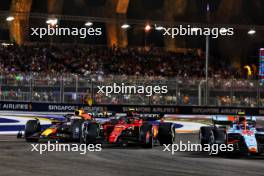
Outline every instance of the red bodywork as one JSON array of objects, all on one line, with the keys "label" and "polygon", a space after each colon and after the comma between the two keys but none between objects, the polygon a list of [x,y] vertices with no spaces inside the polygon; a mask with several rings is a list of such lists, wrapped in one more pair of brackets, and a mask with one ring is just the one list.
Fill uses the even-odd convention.
[{"label": "red bodywork", "polygon": [[[104,136],[105,136],[107,141],[112,144],[118,142],[118,138],[124,130],[131,128],[136,128],[140,129],[144,122],[142,119],[132,118],[131,117],[132,121],[133,122],[129,123],[122,119],[117,122],[119,123],[114,124],[114,125],[110,123],[107,123],[103,125],[104,132]],[[152,128],[153,132],[153,136],[155,139],[158,133],[158,127],[157,125],[153,125]],[[111,131],[110,133],[106,133],[109,131]],[[108,129],[112,129],[113,130],[108,130]],[[149,133],[145,134],[148,135],[148,134]]]}]

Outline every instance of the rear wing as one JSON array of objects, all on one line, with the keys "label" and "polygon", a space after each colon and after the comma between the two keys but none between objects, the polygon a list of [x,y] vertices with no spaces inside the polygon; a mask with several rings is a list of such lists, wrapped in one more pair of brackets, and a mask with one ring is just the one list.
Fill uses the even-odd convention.
[{"label": "rear wing", "polygon": [[76,110],[74,113],[75,116],[80,116],[78,117],[87,116],[91,116],[93,118],[107,118],[115,116],[117,114],[114,112],[95,112],[97,111],[90,112],[86,112],[83,110]]},{"label": "rear wing", "polygon": [[114,116],[117,114],[114,112],[93,112],[91,113],[87,113],[91,115],[92,115],[93,118],[109,118]]},{"label": "rear wing", "polygon": [[[213,115],[212,120],[214,124],[223,125],[231,125],[234,121],[236,118],[236,116],[232,116],[216,115],[218,116],[214,116]],[[255,125],[256,123],[256,117],[254,116],[243,116],[245,117],[248,124]]]},{"label": "rear wing", "polygon": [[152,121],[159,120],[163,118],[164,117],[158,114],[140,114],[139,117],[144,120],[147,121]]}]

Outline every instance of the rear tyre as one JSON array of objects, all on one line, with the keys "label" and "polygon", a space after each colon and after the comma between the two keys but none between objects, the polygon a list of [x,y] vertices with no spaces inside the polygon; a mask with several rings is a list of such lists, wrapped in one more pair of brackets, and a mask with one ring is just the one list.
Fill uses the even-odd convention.
[{"label": "rear tyre", "polygon": [[175,140],[175,129],[172,123],[161,123],[159,127],[158,138],[161,145],[168,144],[173,144]]},{"label": "rear tyre", "polygon": [[98,126],[96,123],[84,123],[82,129],[83,127],[82,132],[81,143],[90,144],[96,143],[97,136],[99,135],[99,131]]},{"label": "rear tyre", "polygon": [[226,144],[226,140],[227,142],[226,138],[226,134],[225,129],[221,128],[217,128],[219,129],[214,130],[215,142],[217,144]]},{"label": "rear tyre", "polygon": [[215,136],[213,130],[211,130],[209,134],[209,138],[208,141],[209,145],[213,146],[211,145],[215,144],[216,138],[215,140]]},{"label": "rear tyre", "polygon": [[264,135],[262,134],[256,134],[256,138],[258,145],[259,150],[260,152],[258,153],[263,153],[264,151]]},{"label": "rear tyre", "polygon": [[[39,120],[28,120],[25,126],[25,138],[27,142],[38,142],[39,138],[39,133],[41,132],[41,128]],[[38,135],[36,136],[32,137],[34,136],[32,135]]]},{"label": "rear tyre", "polygon": [[80,140],[82,135],[82,131],[81,127],[82,129],[83,120],[79,119],[75,119],[72,123],[72,130],[71,128],[72,134],[72,140],[76,142],[80,142]]},{"label": "rear tyre", "polygon": [[144,123],[146,124],[143,124],[140,130],[140,142],[141,140],[142,147],[147,148],[153,148],[154,144],[153,133],[152,129],[152,125],[148,123]]},{"label": "rear tyre", "polygon": [[203,147],[205,144],[209,144],[209,140],[210,134],[212,131],[212,127],[208,126],[209,127],[205,126],[207,127],[202,127],[200,128],[199,137],[200,143]]}]

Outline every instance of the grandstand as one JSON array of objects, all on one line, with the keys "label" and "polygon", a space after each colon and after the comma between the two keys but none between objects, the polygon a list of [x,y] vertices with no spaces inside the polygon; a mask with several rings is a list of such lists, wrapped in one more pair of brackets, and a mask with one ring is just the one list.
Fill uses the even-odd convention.
[{"label": "grandstand", "polygon": [[[211,1],[194,2],[158,0],[154,2],[145,1],[116,1],[106,0],[98,1],[92,0],[88,2],[82,1],[31,1],[27,0],[21,1],[12,0],[12,3],[5,1],[0,1],[0,41],[0,71],[1,75],[0,100],[6,101],[65,103],[86,103],[90,101],[96,104],[186,105],[192,105],[260,107],[264,105],[263,87],[258,74],[259,49],[263,46],[263,20],[258,19],[261,15],[259,11],[264,5],[259,2]],[[167,95],[156,94],[150,97],[142,96],[138,94],[130,95],[125,94],[119,95],[114,94],[109,97],[97,94],[97,85],[107,85],[113,82],[120,84],[126,82],[132,85],[167,85],[169,90]],[[177,36],[173,38],[163,35],[164,29],[181,25],[196,30],[203,27],[213,28],[218,27],[234,28],[234,36],[221,36],[216,39],[207,40],[204,36]],[[41,37],[32,34],[32,29],[48,27],[56,29],[65,27],[74,28],[100,28],[101,36],[91,35],[85,38],[77,36],[45,35]],[[245,11],[245,7],[250,7],[257,9]],[[208,69],[206,69],[206,61],[209,57]],[[177,7],[175,12],[171,7]],[[202,9],[198,13],[197,9]]]}]

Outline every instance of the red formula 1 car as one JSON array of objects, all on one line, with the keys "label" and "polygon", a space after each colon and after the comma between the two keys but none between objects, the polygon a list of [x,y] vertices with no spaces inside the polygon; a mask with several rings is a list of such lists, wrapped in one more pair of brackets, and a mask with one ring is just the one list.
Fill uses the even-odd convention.
[{"label": "red formula 1 car", "polygon": [[82,130],[82,141],[85,143],[97,142],[101,140],[108,143],[113,144],[118,144],[125,145],[129,143],[137,143],[145,147],[151,148],[157,143],[162,144],[160,145],[167,144],[172,144],[175,138],[175,128],[173,123],[162,122],[164,121],[160,117],[148,116],[144,116],[137,114],[132,114],[130,113],[123,117],[118,118],[114,118],[104,123],[100,123],[91,121],[87,121],[83,123]]}]

